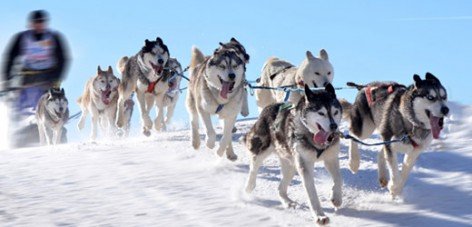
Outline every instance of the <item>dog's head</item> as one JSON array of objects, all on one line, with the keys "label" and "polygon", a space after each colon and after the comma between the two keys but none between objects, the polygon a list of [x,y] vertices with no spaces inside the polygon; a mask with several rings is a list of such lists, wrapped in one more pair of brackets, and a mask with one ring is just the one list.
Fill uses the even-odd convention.
[{"label": "dog's head", "polygon": [[248,64],[249,62],[250,57],[247,53],[246,50],[242,44],[237,40],[233,37],[232,37],[228,43],[221,43],[220,41],[220,48],[218,49],[231,49],[235,50],[238,55],[239,58],[243,60],[245,64]]},{"label": "dog's head", "polygon": [[304,125],[313,134],[313,142],[318,145],[322,146],[331,143],[335,137],[342,117],[342,109],[341,105],[336,97],[335,91],[332,85],[328,83],[324,90],[311,91],[309,86],[305,84],[305,97],[300,102],[297,107],[297,109],[300,113],[301,120]]},{"label": "dog's head", "polygon": [[412,104],[415,115],[418,120],[423,123],[426,128],[431,129],[433,137],[435,139],[439,138],[440,131],[442,130],[444,121],[444,117],[449,114],[449,109],[447,105],[447,94],[446,90],[442,85],[438,78],[437,78],[432,74],[428,72],[425,77],[425,80],[422,80],[419,75],[414,74],[413,78],[415,82],[414,85]]},{"label": "dog's head", "polygon": [[160,37],[157,37],[155,41],[150,41],[146,38],[144,45],[141,50],[140,55],[143,63],[148,69],[152,69],[156,77],[161,75],[168,60],[170,56],[169,50]]},{"label": "dog's head", "polygon": [[236,51],[231,49],[217,49],[210,58],[207,63],[206,72],[206,79],[209,85],[219,90],[220,92],[220,97],[224,99],[228,99],[228,94],[232,92],[234,88],[238,87],[243,82],[244,78],[244,69],[245,65],[243,60],[239,57]]},{"label": "dog's head", "polygon": [[46,103],[46,110],[49,114],[57,116],[57,117],[62,119],[68,109],[68,101],[65,95],[64,89],[60,89],[52,88],[48,90],[48,91]]},{"label": "dog's head", "polygon": [[306,84],[311,87],[325,87],[327,84],[332,82],[334,75],[334,71],[332,66],[329,61],[328,54],[323,48],[320,52],[319,58],[313,56],[313,54],[309,51],[306,52],[306,57],[301,64],[297,72],[296,80],[298,84]]},{"label": "dog's head", "polygon": [[110,103],[117,94],[117,90],[120,83],[120,81],[115,75],[114,77],[113,71],[111,66],[108,67],[107,71],[102,71],[100,67],[101,66],[98,66],[96,75],[94,78],[93,83],[93,87],[96,92],[100,93],[102,102],[107,105],[110,104]]},{"label": "dog's head", "polygon": [[178,75],[182,75],[183,71],[182,67],[178,60],[174,58],[169,58],[168,62],[167,63],[167,68],[168,68],[171,79],[169,80],[168,81],[169,89],[174,89],[179,87],[182,77]]}]

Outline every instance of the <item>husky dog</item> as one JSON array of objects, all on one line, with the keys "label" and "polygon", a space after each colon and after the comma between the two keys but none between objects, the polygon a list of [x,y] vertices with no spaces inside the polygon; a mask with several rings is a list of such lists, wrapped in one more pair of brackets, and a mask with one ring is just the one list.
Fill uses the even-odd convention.
[{"label": "husky dog", "polygon": [[[328,57],[328,53],[323,49],[321,49],[319,58],[313,56],[313,54],[309,51],[306,52],[306,57],[302,62],[298,68],[286,61],[273,57],[268,59],[265,63],[262,70],[262,74],[259,80],[258,86],[275,87],[287,87],[304,89],[303,88],[305,84],[313,88],[323,87],[332,82],[334,75],[334,71]],[[269,90],[263,89],[257,89],[255,93],[257,104],[260,110],[269,105],[278,102],[283,102],[286,94],[282,91]],[[292,92],[288,98],[288,101],[295,104],[301,97],[303,95],[297,92]]]},{"label": "husky dog", "polygon": [[36,118],[38,126],[39,137],[41,145],[55,145],[60,143],[62,134],[63,127],[68,120],[69,116],[68,101],[65,95],[64,89],[57,89],[53,88],[43,95],[42,95],[38,103],[36,114]]},{"label": "husky dog", "polygon": [[[384,141],[401,138],[408,135],[408,140],[401,143],[386,144],[378,155],[378,176],[379,182],[382,187],[388,186],[390,193],[393,197],[400,195],[412,168],[419,154],[430,145],[432,139],[438,139],[444,123],[443,119],[449,112],[447,105],[447,92],[437,77],[427,72],[424,81],[417,74],[413,76],[414,84],[408,87],[390,82],[382,83],[376,82],[365,85],[347,84],[356,87],[360,90],[353,105],[343,100],[342,105],[349,110],[348,119],[350,123],[350,132],[360,139],[368,138],[377,128]],[[352,172],[357,172],[359,167],[359,153],[357,143],[351,141],[349,151],[349,165]],[[399,170],[397,160],[397,152],[405,152],[401,174]],[[387,167],[391,179],[387,180]]]},{"label": "husky dog", "polygon": [[77,125],[79,130],[82,130],[85,124],[85,120],[88,114],[90,114],[92,119],[92,126],[91,139],[95,141],[97,134],[97,128],[99,121],[104,132],[106,132],[110,136],[116,131],[115,124],[117,108],[118,94],[117,88],[120,83],[120,81],[113,73],[111,66],[109,66],[107,71],[102,71],[99,65],[98,66],[96,75],[88,80],[85,87],[82,95],[77,101],[81,109],[81,117]]},{"label": "husky dog", "polygon": [[286,109],[286,104],[282,103],[273,104],[264,108],[259,118],[244,139],[249,152],[249,156],[251,161],[249,175],[246,185],[246,192],[252,192],[256,184],[257,173],[264,160],[272,153],[276,153],[280,159],[282,176],[279,188],[279,197],[283,205],[287,207],[293,207],[297,204],[287,196],[287,189],[296,171],[302,178],[303,184],[308,194],[309,202],[312,213],[319,224],[326,224],[329,220],[321,208],[314,183],[314,163],[318,161],[324,161],[325,167],[332,176],[334,184],[332,191],[331,201],[336,208],[342,204],[342,179],[340,173],[338,154],[340,150],[338,127],[342,117],[342,108],[336,97],[333,86],[329,83],[323,91],[311,91],[308,85],[304,86],[306,97],[302,97],[294,109]]},{"label": "husky dog", "polygon": [[[167,78],[168,87],[167,91],[165,91],[164,95],[160,96],[156,99],[156,105],[158,109],[158,114],[154,124],[156,129],[166,129],[166,125],[170,123],[172,117],[178,100],[180,95],[180,85],[182,77],[183,71],[182,67],[178,60],[174,58],[169,58],[166,69],[164,73],[169,74],[164,76]],[[164,120],[164,110],[166,110],[166,116]],[[164,92],[160,91],[162,93]]]},{"label": "husky dog", "polygon": [[[125,111],[125,101],[129,99],[132,93],[135,91],[141,112],[141,119],[143,127],[143,134],[149,137],[153,122],[148,114],[155,103],[156,97],[158,95],[163,96],[165,92],[168,88],[168,84],[163,76],[164,69],[169,58],[169,51],[167,47],[163,42],[161,38],[157,37],[155,41],[150,41],[146,39],[143,47],[136,55],[129,58],[127,57],[122,57],[118,63],[118,68],[122,75],[122,81],[119,86],[118,90],[119,92],[118,107],[116,124],[120,129],[126,124],[124,109]],[[156,91],[164,91],[157,95]]]},{"label": "husky dog", "polygon": [[199,124],[198,116],[201,116],[206,128],[206,146],[211,149],[215,147],[216,138],[216,134],[211,121],[211,115],[218,115],[224,122],[223,136],[219,144],[217,155],[222,156],[226,150],[226,155],[229,160],[237,160],[237,155],[233,152],[232,139],[232,132],[237,116],[241,111],[244,95],[244,71],[245,65],[244,60],[240,58],[235,50],[224,48],[217,49],[211,56],[205,57],[200,50],[193,46],[190,67],[190,77],[189,90],[187,95],[186,104],[190,116],[192,131],[192,144],[195,149],[198,149],[200,145],[200,138],[198,130]]}]

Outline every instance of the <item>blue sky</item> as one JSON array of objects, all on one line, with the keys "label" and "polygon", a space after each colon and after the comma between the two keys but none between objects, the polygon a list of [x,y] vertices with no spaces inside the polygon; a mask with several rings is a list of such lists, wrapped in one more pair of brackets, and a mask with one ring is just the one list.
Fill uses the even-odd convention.
[{"label": "blue sky", "polygon": [[[13,34],[26,28],[27,13],[35,9],[46,9],[51,15],[50,27],[64,34],[71,50],[72,62],[67,81],[63,84],[71,102],[70,106],[71,112],[79,111],[75,101],[80,94],[87,79],[94,74],[98,63],[104,68],[111,64],[114,68],[120,56],[136,54],[144,40],[160,36],[169,47],[171,56],[175,57],[184,65],[188,65],[192,44],[209,54],[215,49],[220,41],[227,41],[234,36],[243,43],[251,57],[247,70],[248,79],[253,80],[258,77],[264,61],[271,56],[276,56],[298,65],[303,59],[307,50],[317,53],[322,47],[327,50],[335,71],[334,86],[342,86],[348,81],[363,83],[375,80],[393,80],[410,85],[414,73],[422,75],[428,71],[436,75],[448,90],[450,100],[472,105],[471,79],[472,65],[472,1],[466,1],[313,1],[146,1],[130,1],[126,2],[110,1],[2,1],[0,9],[0,44],[2,52]],[[176,120],[186,122],[188,118],[184,105],[184,93],[177,108]],[[341,97],[352,100],[356,94],[353,89],[337,93]],[[254,97],[250,97],[251,105],[251,116],[258,116]]]}]

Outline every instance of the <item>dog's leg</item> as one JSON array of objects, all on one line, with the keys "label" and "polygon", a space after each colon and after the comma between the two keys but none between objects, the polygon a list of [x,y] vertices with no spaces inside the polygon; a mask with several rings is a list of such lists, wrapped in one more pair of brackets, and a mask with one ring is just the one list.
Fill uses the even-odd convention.
[{"label": "dog's leg", "polygon": [[297,204],[297,203],[292,200],[288,197],[287,190],[296,172],[296,171],[295,167],[291,161],[285,158],[281,157],[279,157],[280,162],[281,166],[282,179],[281,180],[278,189],[279,197],[281,201],[282,204],[287,208],[295,208]]},{"label": "dog's leg", "polygon": [[[366,117],[362,117],[359,113],[353,115],[350,124],[351,124],[350,129],[351,127],[350,133],[356,135],[361,141],[371,136],[375,129],[375,125],[371,120]],[[349,153],[349,162],[348,160],[349,168],[352,173],[357,173],[360,165],[360,156],[359,152],[358,145],[354,140],[350,140]],[[356,130],[353,130],[355,126]],[[359,134],[359,130],[361,133]]]},{"label": "dog's leg", "polygon": [[387,186],[388,182],[387,170],[385,157],[385,153],[383,150],[378,153],[378,178],[380,186],[383,188]]},{"label": "dog's leg", "polygon": [[321,207],[314,182],[314,161],[309,159],[310,158],[305,158],[301,157],[301,154],[297,152],[295,158],[295,162],[298,173],[301,175],[303,184],[308,195],[310,207],[312,213],[316,220],[318,224],[326,224],[329,222],[329,218],[325,215]]},{"label": "dog's leg", "polygon": [[393,151],[389,145],[385,145],[387,146],[384,146],[384,150],[387,160],[387,165],[389,170],[390,180],[388,184],[388,188],[392,197],[395,197],[400,194],[400,190],[399,192],[401,181],[401,177],[399,173],[397,157],[397,155],[395,151]]},{"label": "dog's leg", "polygon": [[228,160],[232,161],[236,161],[238,157],[234,152],[233,146],[232,145],[232,141],[230,141],[230,143],[227,148],[226,151],[226,155]]},{"label": "dog's leg", "polygon": [[247,152],[250,157],[249,174],[246,184],[245,190],[247,193],[251,193],[254,189],[256,185],[257,174],[260,167],[263,163],[263,162],[274,150],[274,148],[271,144],[271,146],[266,149],[266,150],[262,151],[258,154],[253,154],[255,153]]},{"label": "dog's leg", "polygon": [[248,93],[246,87],[243,91],[242,102],[241,114],[244,118],[245,117],[249,115],[248,96]]},{"label": "dog's leg", "polygon": [[408,180],[409,174],[417,159],[420,153],[419,151],[413,151],[406,154],[405,154],[402,167],[401,174],[401,183],[399,187],[399,192],[401,193],[405,185],[407,180]]},{"label": "dog's leg", "polygon": [[51,136],[52,132],[45,126],[47,125],[44,125],[43,128],[46,140],[46,145],[48,145],[48,146],[52,144],[52,134]]},{"label": "dog's leg", "polygon": [[85,122],[87,115],[88,112],[87,111],[85,108],[81,108],[81,116],[77,125],[78,129],[81,130],[84,128],[85,124]]},{"label": "dog's leg", "polygon": [[99,114],[97,110],[92,110],[91,117],[92,125],[91,130],[91,134],[90,139],[93,141],[95,141],[97,136],[99,116]]},{"label": "dog's leg", "polygon": [[154,126],[156,131],[160,131],[161,129],[165,130],[164,117],[164,112],[165,108],[164,103],[164,95],[166,94],[161,94],[156,97],[156,102],[155,100],[157,114],[156,118],[154,122]]},{"label": "dog's leg", "polygon": [[324,161],[325,167],[330,174],[333,180],[334,186],[333,184],[332,190],[331,201],[335,207],[340,207],[342,203],[342,186],[343,182],[340,171],[338,155],[339,151],[339,144],[337,144],[337,145],[329,149],[337,149],[338,152],[330,152],[330,155],[326,157]]},{"label": "dog's leg", "polygon": [[60,144],[61,140],[62,132],[62,125],[56,129],[53,130],[53,141],[54,145]]},{"label": "dog's leg", "polygon": [[189,93],[187,94],[186,103],[187,109],[189,113],[189,116],[191,124],[191,131],[192,145],[194,149],[198,149],[200,146],[199,124],[199,119],[198,112],[196,108],[196,104],[194,99],[192,95],[189,90]]},{"label": "dog's leg", "polygon": [[[206,146],[211,149],[212,149],[215,147],[216,137],[216,133],[213,127],[211,120],[211,115],[208,113],[204,111],[200,111],[200,115],[202,120],[204,123],[206,130]],[[220,157],[222,155],[221,153]]]},{"label": "dog's leg", "polygon": [[[176,102],[172,102],[174,103],[169,104],[169,106],[167,106],[167,110],[165,122],[166,125],[169,125],[173,116],[176,105]],[[178,98],[176,97],[178,96],[174,97],[174,99]]]},{"label": "dog's leg", "polygon": [[40,144],[41,146],[45,146],[46,144],[46,133],[44,125],[40,123],[37,124],[38,128],[38,132],[39,134]]},{"label": "dog's leg", "polygon": [[221,139],[219,145],[217,152],[217,155],[221,157],[224,153],[227,147],[228,146],[229,146],[232,139],[232,131],[234,127],[234,125],[236,121],[236,116],[229,116],[226,118],[224,120],[223,134]]},{"label": "dog's leg", "polygon": [[145,93],[138,91],[137,90],[136,95],[140,108],[141,114],[141,118],[143,130],[143,134],[147,136],[150,136],[150,131],[149,131],[152,126],[152,122],[149,116],[149,114],[146,115],[147,112],[145,98]]}]

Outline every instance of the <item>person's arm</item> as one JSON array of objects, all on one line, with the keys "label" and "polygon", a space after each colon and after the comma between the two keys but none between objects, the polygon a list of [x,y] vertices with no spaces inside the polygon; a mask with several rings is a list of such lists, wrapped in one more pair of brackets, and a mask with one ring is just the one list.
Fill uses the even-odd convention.
[{"label": "person's arm", "polygon": [[2,74],[1,78],[2,82],[9,81],[12,77],[11,72],[10,72],[13,66],[14,61],[20,54],[21,49],[20,48],[21,37],[23,33],[19,33],[13,37],[9,47],[7,47],[7,49],[5,53],[4,65]]},{"label": "person's arm", "polygon": [[54,71],[52,76],[52,80],[57,81],[61,81],[65,79],[65,75],[67,67],[69,62],[68,49],[62,35],[56,32],[54,36],[56,41],[55,53],[56,59],[56,66],[55,71]]}]

